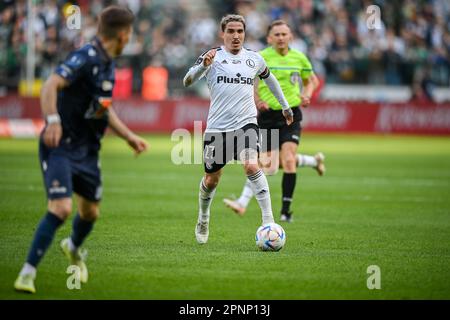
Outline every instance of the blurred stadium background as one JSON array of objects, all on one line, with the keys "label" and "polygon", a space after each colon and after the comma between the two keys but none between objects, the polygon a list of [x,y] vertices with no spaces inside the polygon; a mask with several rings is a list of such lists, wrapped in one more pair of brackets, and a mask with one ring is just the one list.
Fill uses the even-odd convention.
[{"label": "blurred stadium background", "polygon": [[[211,0],[134,0],[122,1],[0,0],[0,174],[0,299],[30,298],[13,292],[12,285],[25,256],[35,227],[45,207],[45,197],[37,156],[37,137],[43,125],[39,102],[39,92],[43,82],[70,50],[81,46],[95,35],[97,14],[111,2],[128,5],[137,17],[131,42],[117,63],[114,106],[121,118],[133,129],[145,133],[151,145],[149,152],[134,160],[125,143],[112,136],[105,137],[102,152],[102,166],[105,190],[101,220],[89,241],[91,282],[81,290],[67,290],[66,262],[55,248],[50,250],[39,271],[37,299],[312,299],[450,299],[450,89],[450,2],[446,0],[397,0],[391,1],[307,0],[233,1]],[[252,202],[244,218],[232,214],[221,202],[221,198],[239,193],[244,179],[240,166],[227,166],[212,207],[213,214],[209,246],[197,246],[193,233],[197,210],[197,191],[203,165],[175,165],[171,159],[174,143],[169,134],[176,128],[193,129],[194,121],[205,120],[208,112],[208,91],[203,82],[185,90],[181,79],[200,53],[221,43],[218,33],[218,21],[223,14],[231,12],[243,14],[247,22],[246,46],[258,50],[264,47],[266,27],[271,20],[281,18],[289,21],[295,32],[294,47],[307,53],[321,82],[312,104],[304,113],[301,152],[312,154],[322,150],[327,156],[327,175],[319,179],[313,170],[300,169],[293,210],[296,216],[295,223],[283,225],[289,238],[285,249],[274,256],[257,253],[253,238],[260,219],[257,203]],[[382,269],[382,290],[367,290],[367,266],[376,264]],[[275,219],[279,217],[282,174],[269,178]],[[81,30],[67,29],[67,9],[71,4],[81,7]],[[378,5],[381,10],[380,29],[368,30],[368,5]],[[70,223],[66,223],[58,238],[70,233]]]},{"label": "blurred stadium background", "polygon": [[[307,53],[322,84],[314,98],[313,108],[306,111],[304,127],[312,131],[429,133],[450,134],[450,3],[445,0],[350,1],[346,0],[236,0],[232,1],[174,0],[65,1],[61,0],[2,0],[0,10],[0,135],[34,135],[42,125],[37,97],[43,82],[70,50],[81,46],[92,38],[96,30],[96,17],[102,8],[111,3],[127,5],[137,16],[133,36],[122,57],[117,61],[116,84],[114,94],[119,113],[133,129],[150,132],[157,131],[169,132],[178,127],[192,128],[192,120],[205,120],[208,92],[204,83],[188,89],[183,88],[181,79],[200,53],[221,43],[218,33],[218,21],[223,14],[231,12],[242,14],[247,20],[246,46],[255,50],[264,49],[267,24],[274,19],[286,19],[294,29],[295,39],[291,46]],[[71,3],[81,8],[81,30],[71,30],[65,25]],[[367,24],[370,14],[366,9],[371,5],[380,6],[381,22],[378,29],[368,30]]]}]

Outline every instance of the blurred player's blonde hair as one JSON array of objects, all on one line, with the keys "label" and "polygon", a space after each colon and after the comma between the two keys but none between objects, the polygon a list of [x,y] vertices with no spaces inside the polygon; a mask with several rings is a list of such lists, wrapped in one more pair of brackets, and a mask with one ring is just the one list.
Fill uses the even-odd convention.
[{"label": "blurred player's blonde hair", "polygon": [[225,16],[224,16],[221,21],[221,30],[224,31],[225,31],[226,25],[231,22],[240,22],[242,23],[244,27],[244,32],[246,27],[244,16],[233,14],[229,14]]}]

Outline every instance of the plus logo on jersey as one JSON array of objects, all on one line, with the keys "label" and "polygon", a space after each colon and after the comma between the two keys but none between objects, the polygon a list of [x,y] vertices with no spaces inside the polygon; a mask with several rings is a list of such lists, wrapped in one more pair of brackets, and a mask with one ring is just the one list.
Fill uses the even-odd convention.
[{"label": "plus logo on jersey", "polygon": [[247,77],[241,76],[241,74],[237,72],[236,77],[230,77],[219,75],[221,76],[217,76],[217,83],[238,84],[242,84],[253,85],[254,81],[254,79]]}]

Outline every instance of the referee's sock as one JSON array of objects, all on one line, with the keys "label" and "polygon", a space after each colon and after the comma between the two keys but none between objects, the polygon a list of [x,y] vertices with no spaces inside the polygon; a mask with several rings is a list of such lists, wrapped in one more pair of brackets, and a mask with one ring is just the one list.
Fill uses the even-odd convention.
[{"label": "referee's sock", "polygon": [[296,173],[285,173],[283,174],[282,183],[282,208],[281,212],[284,213],[289,213],[293,195],[295,189],[296,181]]}]

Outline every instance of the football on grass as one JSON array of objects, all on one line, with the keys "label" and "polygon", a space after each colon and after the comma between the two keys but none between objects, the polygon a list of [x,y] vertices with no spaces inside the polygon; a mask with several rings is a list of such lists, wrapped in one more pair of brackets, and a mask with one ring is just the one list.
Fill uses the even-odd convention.
[{"label": "football on grass", "polygon": [[256,236],[255,241],[256,239],[256,244],[260,250],[265,251],[277,251],[281,250],[284,246],[286,241],[286,234],[283,228],[279,225],[275,223],[268,223],[261,226],[257,229]]}]

